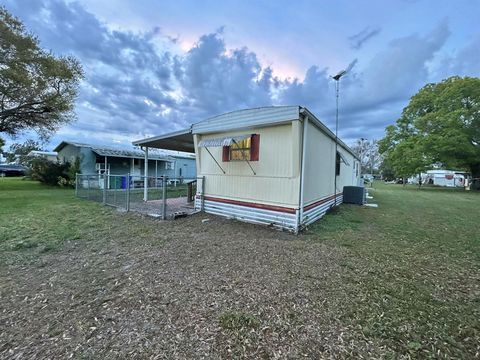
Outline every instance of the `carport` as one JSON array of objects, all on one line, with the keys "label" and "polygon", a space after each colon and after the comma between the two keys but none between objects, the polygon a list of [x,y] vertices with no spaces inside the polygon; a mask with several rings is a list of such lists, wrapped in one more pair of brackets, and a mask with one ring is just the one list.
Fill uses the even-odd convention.
[{"label": "carport", "polygon": [[[144,139],[132,142],[134,145],[139,146],[144,150],[145,156],[145,164],[148,164],[149,148],[154,148],[177,151],[192,153],[195,153],[194,141],[191,129],[183,130],[158,136]],[[144,188],[144,201],[148,201],[148,186],[145,181]],[[145,174],[149,170],[145,167]]]},{"label": "carport", "polygon": [[[191,153],[195,153],[194,140],[193,135],[190,128],[187,129],[162,135],[144,139],[132,142],[133,145],[140,146],[145,155],[145,162],[148,163],[149,153],[149,149],[153,148],[167,150]],[[165,197],[164,206],[169,208],[168,213],[176,213],[185,212],[190,213],[195,210],[192,199],[193,200],[196,192],[197,178],[193,179],[187,179],[188,190],[187,201],[192,206],[185,206],[183,198],[169,198]],[[146,181],[144,184],[144,194],[143,199],[146,204],[141,207],[149,210],[154,209],[160,204],[160,200],[149,201],[148,185]],[[177,182],[182,182],[182,179],[167,179],[176,186]],[[165,214],[168,211],[164,210]]]}]

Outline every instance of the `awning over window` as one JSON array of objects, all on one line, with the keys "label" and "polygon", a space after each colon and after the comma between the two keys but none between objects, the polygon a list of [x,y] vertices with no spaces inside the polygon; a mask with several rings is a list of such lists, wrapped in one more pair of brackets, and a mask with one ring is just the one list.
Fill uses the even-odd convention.
[{"label": "awning over window", "polygon": [[349,166],[350,165],[347,160],[345,156],[340,152],[337,152],[337,153],[339,156],[341,161],[347,166]]},{"label": "awning over window", "polygon": [[232,137],[217,138],[211,139],[202,140],[198,145],[200,147],[216,147],[229,146],[235,143],[251,137],[251,134],[246,134],[244,135],[240,135]]}]

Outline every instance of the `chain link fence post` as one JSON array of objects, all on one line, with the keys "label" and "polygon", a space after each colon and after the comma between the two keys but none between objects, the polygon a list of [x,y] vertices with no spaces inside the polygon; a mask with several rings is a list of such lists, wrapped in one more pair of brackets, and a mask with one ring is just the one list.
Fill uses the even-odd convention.
[{"label": "chain link fence post", "polygon": [[127,174],[126,185],[126,211],[129,212],[130,208],[130,173]]},{"label": "chain link fence post", "polygon": [[90,199],[90,177],[91,176],[87,175],[87,199]]},{"label": "chain link fence post", "polygon": [[107,185],[108,183],[107,176],[104,172],[103,179],[103,202],[102,200],[103,205],[106,205],[107,199]]},{"label": "chain link fence post", "polygon": [[78,173],[76,173],[75,176],[75,197],[78,197]]}]

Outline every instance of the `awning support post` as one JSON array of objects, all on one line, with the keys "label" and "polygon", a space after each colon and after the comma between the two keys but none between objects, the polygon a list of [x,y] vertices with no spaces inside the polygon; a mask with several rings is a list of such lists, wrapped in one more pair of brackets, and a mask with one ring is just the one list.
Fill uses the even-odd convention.
[{"label": "awning support post", "polygon": [[222,170],[223,174],[225,174],[226,173],[215,158],[208,149],[209,148],[205,147],[206,151],[208,152],[215,162],[220,169]]},{"label": "awning support post", "polygon": [[148,201],[148,147],[145,147],[145,151],[144,168],[144,200],[145,202]]}]

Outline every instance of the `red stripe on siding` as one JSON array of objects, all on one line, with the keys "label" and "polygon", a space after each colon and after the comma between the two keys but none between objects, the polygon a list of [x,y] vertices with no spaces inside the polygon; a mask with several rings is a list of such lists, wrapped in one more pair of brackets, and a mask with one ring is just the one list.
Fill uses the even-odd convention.
[{"label": "red stripe on siding", "polygon": [[[307,211],[313,208],[331,200],[335,198],[335,195],[332,195],[328,197],[317,201],[304,207],[304,211]],[[342,195],[344,193],[337,193],[336,195],[337,197]]]},{"label": "red stripe on siding", "polygon": [[244,206],[254,208],[279,212],[295,214],[296,210],[296,209],[278,206],[274,206],[270,205],[255,203],[242,201],[227,199],[213,197],[205,196],[204,199],[210,201],[219,202],[236,205]]}]

